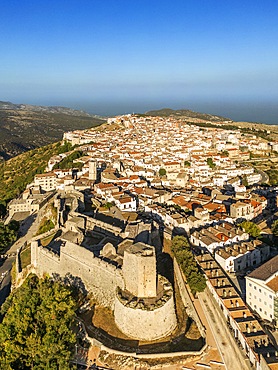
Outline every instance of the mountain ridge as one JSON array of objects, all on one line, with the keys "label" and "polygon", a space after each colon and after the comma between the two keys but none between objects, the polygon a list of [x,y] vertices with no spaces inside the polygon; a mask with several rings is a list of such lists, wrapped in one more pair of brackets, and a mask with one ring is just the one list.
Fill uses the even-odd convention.
[{"label": "mountain ridge", "polygon": [[20,104],[16,104],[9,102],[0,101],[0,160],[7,160],[26,151],[56,142],[61,140],[65,131],[70,131],[78,129],[82,130],[100,125],[106,121],[103,118],[70,108],[60,107],[49,107]]},{"label": "mountain ridge", "polygon": [[66,114],[76,116],[84,116],[88,117],[101,118],[101,116],[90,114],[89,113],[82,110],[79,110],[62,106],[48,106],[36,105],[26,104],[18,103],[20,104],[10,102],[8,101],[0,101],[0,110],[12,110],[33,111],[38,112],[59,113]]}]

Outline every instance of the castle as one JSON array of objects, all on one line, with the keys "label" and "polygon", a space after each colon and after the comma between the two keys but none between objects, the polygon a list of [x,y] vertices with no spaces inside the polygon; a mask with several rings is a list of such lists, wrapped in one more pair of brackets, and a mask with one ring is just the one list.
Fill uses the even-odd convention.
[{"label": "castle", "polygon": [[[145,341],[151,341],[165,337],[174,331],[177,323],[172,285],[168,280],[157,273],[155,248],[149,244],[151,231],[151,225],[140,221],[130,223],[124,222],[116,224],[116,220],[106,219],[97,214],[93,217],[74,211],[70,212],[65,223],[63,214],[59,211],[57,216],[60,224],[59,229],[62,234],[45,247],[41,244],[42,236],[33,239],[31,243],[31,264],[34,272],[41,277],[45,274],[65,276],[70,274],[81,279],[87,289],[93,296],[99,304],[110,308],[114,314],[115,323],[120,330],[130,338]],[[59,210],[66,201],[56,198],[56,205]]]}]

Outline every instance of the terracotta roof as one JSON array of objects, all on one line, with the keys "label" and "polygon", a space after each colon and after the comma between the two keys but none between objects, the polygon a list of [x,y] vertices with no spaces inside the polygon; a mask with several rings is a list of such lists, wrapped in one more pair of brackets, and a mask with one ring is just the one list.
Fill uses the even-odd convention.
[{"label": "terracotta roof", "polygon": [[172,201],[176,204],[180,206],[187,206],[187,202],[188,203],[183,196],[178,196],[172,199]]},{"label": "terracotta roof", "polygon": [[95,185],[97,186],[95,187],[99,187],[97,188],[101,189],[115,188],[118,187],[110,183],[99,183]]}]

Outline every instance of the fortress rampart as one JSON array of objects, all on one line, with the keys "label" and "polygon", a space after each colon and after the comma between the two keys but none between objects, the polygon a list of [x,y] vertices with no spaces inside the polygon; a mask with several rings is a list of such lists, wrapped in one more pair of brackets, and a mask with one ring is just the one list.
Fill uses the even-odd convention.
[{"label": "fortress rampart", "polygon": [[165,304],[152,310],[139,308],[131,308],[126,306],[116,295],[114,312],[115,322],[119,329],[129,337],[141,340],[154,340],[165,337],[175,329],[177,323],[176,320],[176,316],[174,306],[174,299],[172,295]]},{"label": "fortress rampart", "polygon": [[[90,230],[95,230],[93,229],[100,231],[105,234],[109,234],[118,235],[122,232],[121,228],[110,224],[92,217],[82,214],[82,217],[86,219],[86,228]],[[71,212],[71,216],[74,217],[80,217],[80,213],[76,212]]]},{"label": "fortress rampart", "polygon": [[63,277],[68,274],[81,279],[88,291],[92,294],[99,304],[111,308],[114,312],[115,323],[121,331],[131,338],[150,341],[168,336],[175,328],[177,324],[172,286],[168,280],[156,273],[156,260],[154,247],[139,242],[127,247],[124,253],[123,270],[110,262],[94,256],[93,252],[73,242],[60,240],[60,244],[53,245],[56,249],[55,251],[39,245],[39,240],[33,240],[31,244],[31,263],[39,277],[46,273],[51,275],[58,274]]},{"label": "fortress rampart", "polygon": [[61,276],[64,276],[68,274],[79,277],[84,283],[87,290],[91,292],[95,299],[97,299],[99,303],[112,309],[113,310],[116,291],[117,286],[124,289],[124,282],[121,270],[110,264],[94,256],[92,252],[72,242],[67,242],[61,246],[59,255],[43,247],[38,245],[38,241],[33,241],[31,245],[31,262],[34,267],[37,274],[41,276],[46,273],[52,275],[57,273]]}]

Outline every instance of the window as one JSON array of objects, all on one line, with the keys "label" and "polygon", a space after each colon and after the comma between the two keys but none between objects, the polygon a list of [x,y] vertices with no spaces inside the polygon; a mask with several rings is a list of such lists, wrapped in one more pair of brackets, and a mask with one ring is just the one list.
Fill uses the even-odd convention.
[{"label": "window", "polygon": [[252,296],[251,292],[249,292],[249,296]]},{"label": "window", "polygon": [[272,314],[270,314],[270,318],[272,319]]},{"label": "window", "polygon": [[252,287],[252,285],[253,284],[249,283],[249,286]]},{"label": "window", "polygon": [[259,302],[261,302],[261,298],[259,298]]},{"label": "window", "polygon": [[254,286],[254,290],[257,290],[257,288],[258,287]]},{"label": "window", "polygon": [[272,305],[270,303],[269,308],[273,309],[272,308]]},{"label": "window", "polygon": [[272,295],[269,295],[269,298],[272,299],[273,298]]},{"label": "window", "polygon": [[260,294],[261,293],[261,289],[259,289]]},{"label": "window", "polygon": [[260,312],[262,312],[262,308],[259,308]]},{"label": "window", "polygon": [[264,305],[267,305],[267,302],[265,300]]},{"label": "window", "polygon": [[255,304],[254,306],[255,310],[257,307]]}]

